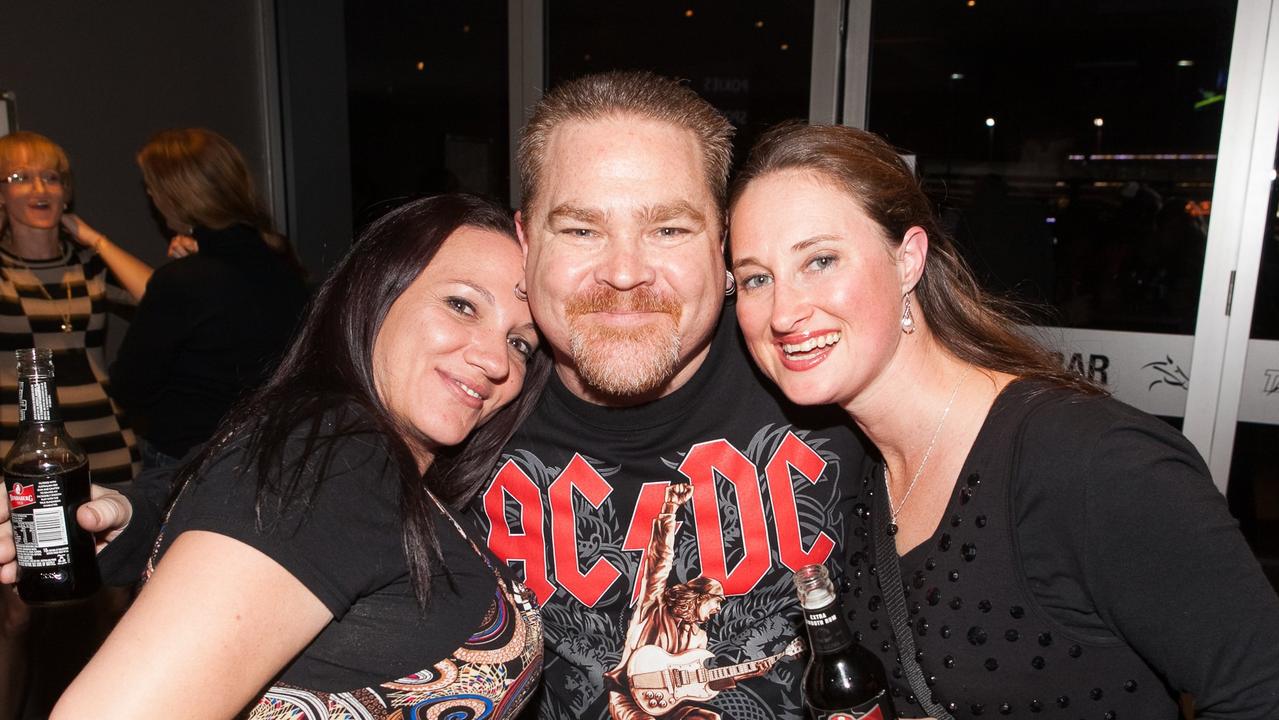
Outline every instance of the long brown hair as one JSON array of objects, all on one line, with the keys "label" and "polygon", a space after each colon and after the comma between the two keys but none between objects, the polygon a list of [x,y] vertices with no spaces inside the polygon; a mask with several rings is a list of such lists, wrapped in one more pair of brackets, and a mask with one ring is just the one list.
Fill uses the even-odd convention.
[{"label": "long brown hair", "polygon": [[286,238],[277,231],[272,217],[259,197],[243,156],[233,144],[218,133],[202,128],[181,128],[161,131],[150,138],[137,155],[137,161],[149,190],[158,201],[173,209],[178,219],[189,226],[219,230],[240,223],[257,229],[268,246],[281,254],[291,256],[292,250]]},{"label": "long brown hair", "polygon": [[955,357],[982,368],[1026,378],[1039,379],[1094,395],[1105,391],[1085,379],[1062,368],[1055,355],[1021,331],[1019,324],[1027,322],[1027,315],[1018,304],[983,290],[939,221],[914,172],[893,147],[873,133],[849,127],[787,123],[769,130],[758,140],[733,185],[730,197],[730,210],[752,180],[777,171],[798,170],[813,172],[842,188],[881,230],[895,248],[913,226],[925,230],[929,243],[924,269],[914,289],[916,306],[939,343]]}]

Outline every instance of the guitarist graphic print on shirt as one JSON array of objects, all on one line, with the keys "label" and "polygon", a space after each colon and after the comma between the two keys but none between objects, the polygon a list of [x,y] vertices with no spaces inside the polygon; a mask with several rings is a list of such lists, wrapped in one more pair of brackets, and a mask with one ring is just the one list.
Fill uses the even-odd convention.
[{"label": "guitarist graphic print on shirt", "polygon": [[614,720],[643,720],[646,716],[719,720],[719,713],[695,704],[696,700],[706,700],[735,685],[737,680],[763,675],[781,655],[728,668],[712,669],[706,664],[715,657],[708,649],[708,638],[703,625],[719,612],[725,600],[722,583],[702,575],[683,583],[667,584],[673,564],[677,509],[692,497],[692,485],[676,482],[666,487],[661,510],[653,521],[652,534],[640,580],[638,600],[630,620],[620,663],[606,675],[610,683],[608,708]]}]

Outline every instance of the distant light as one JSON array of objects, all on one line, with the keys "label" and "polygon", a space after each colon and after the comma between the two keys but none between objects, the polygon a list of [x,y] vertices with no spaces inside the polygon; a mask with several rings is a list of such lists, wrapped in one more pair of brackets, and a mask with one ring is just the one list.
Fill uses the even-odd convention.
[{"label": "distant light", "polygon": [[1187,59],[1182,59],[1177,61],[1176,65],[1179,67],[1193,67],[1195,64],[1193,60]]},{"label": "distant light", "polygon": [[789,50],[790,46],[789,43],[782,43],[780,46],[780,50],[785,51]]},{"label": "distant light", "polygon": [[1217,161],[1217,155],[1198,153],[1170,154],[1163,153],[1157,154],[1141,154],[1124,153],[1120,154],[1068,154],[1067,159],[1072,162],[1089,161]]},{"label": "distant light", "polygon": [[967,0],[967,6],[971,8],[971,7],[975,7],[976,3],[976,0]]},{"label": "distant light", "polygon": [[985,120],[986,127],[991,128],[995,127],[996,123],[995,118],[991,117],[987,117]]},{"label": "distant light", "polygon": [[965,78],[964,74],[956,72],[951,74],[950,77],[951,80],[961,80]]},{"label": "distant light", "polygon": [[468,24],[464,24],[461,30],[465,33],[469,33],[471,30],[471,26]]},{"label": "distant light", "polygon": [[1093,122],[1094,126],[1100,128],[1104,126],[1104,119],[1101,117],[1095,117],[1092,122]]},{"label": "distant light", "polygon": [[1046,218],[1046,224],[1055,224],[1056,222],[1056,218],[1051,216],[1050,216]]},{"label": "distant light", "polygon": [[762,20],[756,20],[754,24],[756,28],[763,28],[764,26],[764,21]]},{"label": "distant light", "polygon": [[690,8],[686,10],[684,14],[685,16],[690,18],[694,16],[694,10]]},{"label": "distant light", "polygon": [[425,65],[424,61],[418,61],[416,64],[416,68],[418,71],[422,71],[425,69]]}]

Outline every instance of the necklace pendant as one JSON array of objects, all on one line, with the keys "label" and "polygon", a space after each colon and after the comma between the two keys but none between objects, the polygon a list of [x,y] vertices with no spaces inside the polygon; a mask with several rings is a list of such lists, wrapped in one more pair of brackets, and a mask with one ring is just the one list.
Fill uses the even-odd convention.
[{"label": "necklace pendant", "polygon": [[65,333],[71,333],[74,329],[72,324],[67,321],[61,322],[61,331]]},{"label": "necklace pendant", "polygon": [[887,526],[886,530],[887,536],[891,537],[896,535],[898,531],[898,527],[896,523],[890,521]]}]

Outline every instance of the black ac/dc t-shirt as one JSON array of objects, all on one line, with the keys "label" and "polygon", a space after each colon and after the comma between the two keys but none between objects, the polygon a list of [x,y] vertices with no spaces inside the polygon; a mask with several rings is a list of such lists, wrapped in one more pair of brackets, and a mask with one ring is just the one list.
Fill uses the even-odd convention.
[{"label": "black ac/dc t-shirt", "polygon": [[[676,718],[697,707],[740,720],[799,718],[803,713],[799,687],[805,655],[791,657],[785,653],[804,632],[791,578],[794,570],[811,563],[841,564],[853,499],[850,492],[865,453],[845,414],[833,408],[799,408],[786,403],[771,384],[757,373],[738,335],[732,304],[724,310],[707,359],[689,382],[670,395],[642,406],[618,409],[589,404],[572,395],[554,376],[535,412],[510,441],[493,482],[473,503],[493,552],[516,568],[542,605],[547,650],[540,717],[589,720],[656,715]],[[646,694],[639,688],[666,669],[704,660],[724,671],[728,681],[678,688],[683,700]],[[670,484],[688,484],[671,503]]]}]

